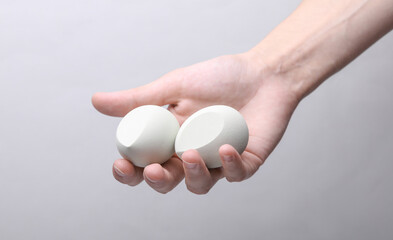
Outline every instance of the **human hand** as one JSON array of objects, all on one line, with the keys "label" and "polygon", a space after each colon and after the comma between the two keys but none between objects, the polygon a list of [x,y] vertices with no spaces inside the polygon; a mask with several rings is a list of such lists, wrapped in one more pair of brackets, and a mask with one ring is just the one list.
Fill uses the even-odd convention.
[{"label": "human hand", "polygon": [[247,147],[240,156],[231,145],[223,145],[219,150],[222,162],[222,167],[214,169],[207,169],[197,150],[189,150],[182,154],[183,162],[176,155],[163,164],[152,164],[143,168],[137,167],[127,160],[119,159],[114,162],[113,169],[113,175],[119,182],[134,186],[145,180],[152,188],[161,193],[166,193],[173,189],[185,176],[185,183],[190,191],[197,194],[206,194],[218,180],[224,177],[230,182],[245,180],[254,174],[279,142],[285,130],[291,115],[299,101],[299,96],[293,91],[289,81],[285,81],[258,61],[253,61],[254,55],[250,52],[245,54],[223,56],[204,62],[170,72],[159,79],[145,86],[123,91],[108,93],[97,93],[93,96],[92,102],[96,109],[102,113],[112,116],[123,116],[133,109],[143,105],[169,105],[168,110],[173,113],[181,125],[191,114],[204,107],[218,104],[231,106],[239,111],[243,116],[248,124],[250,137]]},{"label": "human hand", "polygon": [[135,107],[148,104],[163,105],[169,104],[169,109],[181,123],[194,112],[206,106],[218,104],[228,105],[240,111],[248,124],[250,136],[247,148],[240,156],[232,146],[224,145],[219,150],[223,167],[215,169],[208,170],[196,150],[190,150],[182,154],[183,162],[175,156],[162,165],[152,164],[143,169],[133,166],[130,162],[123,159],[116,160],[113,167],[113,174],[118,181],[134,186],[144,179],[154,189],[162,193],[170,192],[184,177],[187,187],[190,191],[200,194],[207,193],[218,179],[225,177],[229,181],[241,181],[253,175],[266,159],[281,139],[292,113],[301,99],[318,87],[323,81],[346,65],[393,28],[393,2],[389,0],[371,1],[352,0],[348,1],[312,1],[304,0],[294,12],[255,47],[247,53],[220,57],[188,67],[176,70],[147,85],[124,91],[109,93],[96,93],[92,99],[93,104],[100,112],[113,116],[123,116]]}]

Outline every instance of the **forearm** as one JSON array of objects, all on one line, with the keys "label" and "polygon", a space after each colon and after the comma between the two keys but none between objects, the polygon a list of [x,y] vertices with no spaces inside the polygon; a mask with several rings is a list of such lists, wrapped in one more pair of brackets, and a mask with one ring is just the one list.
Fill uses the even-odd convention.
[{"label": "forearm", "polygon": [[254,61],[270,74],[276,77],[290,80],[290,87],[301,99],[313,90],[326,79],[346,65],[393,28],[393,0],[304,0],[295,11],[260,43],[248,53]]}]

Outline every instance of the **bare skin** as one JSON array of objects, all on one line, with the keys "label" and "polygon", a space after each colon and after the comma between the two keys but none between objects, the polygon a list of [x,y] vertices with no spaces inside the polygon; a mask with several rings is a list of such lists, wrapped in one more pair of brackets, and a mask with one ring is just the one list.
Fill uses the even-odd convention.
[{"label": "bare skin", "polygon": [[[271,78],[260,77],[262,73],[248,64],[247,56],[241,55],[232,56],[224,56],[169,73],[151,84],[143,87],[115,93],[99,93],[94,96],[93,101],[97,109],[106,114],[114,116],[123,116],[135,107],[148,104],[165,105],[170,103],[169,109],[181,123],[191,114],[204,107],[217,104],[223,104],[231,106],[239,110],[246,120],[249,127],[250,136],[248,145],[245,151],[241,156],[229,145],[225,145],[220,148],[220,154],[223,159],[223,168],[208,170],[199,155],[194,149],[183,154],[184,164],[175,156],[163,165],[155,164],[148,166],[144,169],[133,166],[130,162],[121,159],[116,161],[114,175],[120,182],[132,185],[136,185],[144,178],[147,183],[159,192],[168,192],[182,180],[185,174],[187,187],[191,191],[197,193],[206,193],[214,184],[217,180],[225,176],[230,181],[241,181],[253,175],[279,141],[298,102],[296,96],[288,91],[284,91]],[[229,156],[229,160],[225,161],[225,156]],[[121,171],[126,175],[121,177]]]},{"label": "bare skin", "polygon": [[189,150],[183,154],[183,162],[175,156],[162,165],[154,164],[141,168],[133,166],[131,162],[121,159],[115,161],[113,167],[113,175],[119,182],[134,186],[145,180],[152,188],[161,193],[167,193],[179,184],[184,178],[187,188],[193,193],[206,194],[220,178],[225,178],[229,181],[242,181],[252,176],[264,162],[277,145],[284,133],[293,112],[301,100],[317,87],[326,79],[350,62],[376,41],[393,28],[393,0],[376,0],[372,1],[350,0],[337,1],[329,0],[305,0],[292,15],[281,24],[258,45],[246,53],[220,57],[170,72],[159,79],[145,86],[123,91],[108,93],[96,93],[91,100],[98,111],[111,116],[123,116],[136,107],[149,104],[160,105],[169,104],[169,109],[176,117],[181,124],[191,114],[204,107],[217,104],[229,105],[240,111],[246,120],[250,131],[250,139],[245,152],[239,155],[231,145],[223,145],[219,150],[223,167],[208,170],[197,151]]}]

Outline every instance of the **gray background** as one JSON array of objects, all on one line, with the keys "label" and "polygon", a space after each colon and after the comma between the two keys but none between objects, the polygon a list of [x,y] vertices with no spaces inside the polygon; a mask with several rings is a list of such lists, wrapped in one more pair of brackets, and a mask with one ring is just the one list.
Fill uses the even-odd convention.
[{"label": "gray background", "polygon": [[239,183],[219,182],[208,195],[198,196],[187,191],[183,182],[173,191],[166,195],[157,194],[144,183],[132,188],[114,181],[110,166],[119,155],[114,144],[114,135],[119,119],[100,115],[91,107],[90,98],[94,92],[126,89],[148,83],[171,70],[224,54],[243,52],[255,45],[294,9],[300,1],[240,1],[218,0],[181,1],[79,0],[56,1],[0,0],[0,239],[296,239],[393,239],[393,175],[393,126],[393,80],[393,35],[389,34],[342,71],[331,78],[300,104],[281,143],[261,169],[249,180]]}]

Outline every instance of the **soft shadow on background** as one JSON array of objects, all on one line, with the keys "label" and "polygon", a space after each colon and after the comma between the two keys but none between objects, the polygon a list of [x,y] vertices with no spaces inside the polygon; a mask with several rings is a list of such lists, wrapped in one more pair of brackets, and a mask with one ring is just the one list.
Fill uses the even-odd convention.
[{"label": "soft shadow on background", "polygon": [[93,109],[89,99],[94,92],[127,89],[145,84],[172,70],[224,54],[239,53],[247,50],[256,44],[293,10],[300,1],[230,1],[226,0],[174,1],[121,1],[86,0],[52,1],[0,0],[0,239],[304,239],[392,239],[393,203],[393,93],[393,34],[389,34],[342,71],[332,77],[300,104],[281,143],[261,169],[249,180],[239,183],[219,182],[208,195],[199,196],[188,192],[183,182],[173,191],[165,195],[157,194],[144,183],[133,188],[120,184],[112,178],[111,165],[119,156],[114,143],[114,135],[119,119],[103,116]]}]

